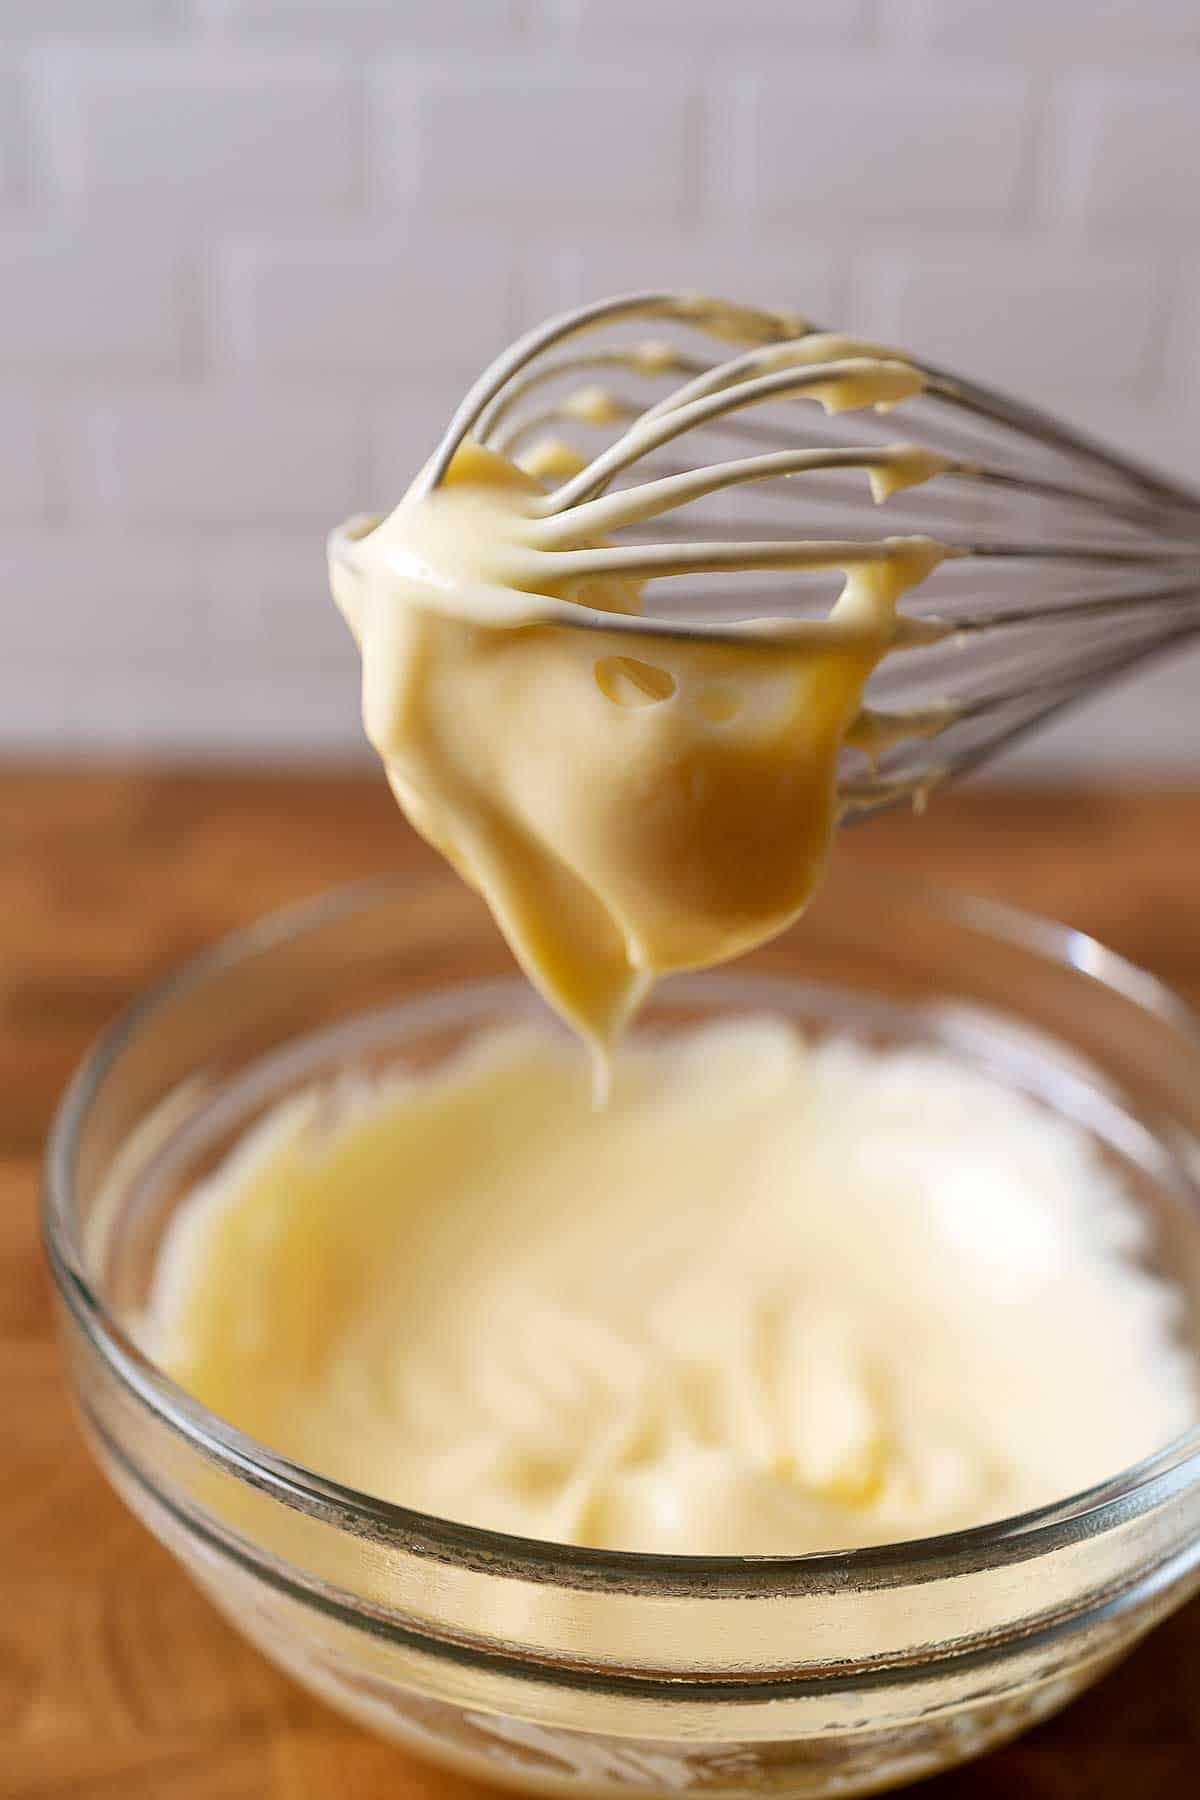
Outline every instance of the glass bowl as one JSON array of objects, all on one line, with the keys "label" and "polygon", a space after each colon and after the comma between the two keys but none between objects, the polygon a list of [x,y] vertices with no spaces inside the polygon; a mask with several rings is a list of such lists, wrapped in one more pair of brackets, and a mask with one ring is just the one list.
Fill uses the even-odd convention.
[{"label": "glass bowl", "polygon": [[[1200,1430],[1096,1489],[1020,1518],[946,1536],[841,1554],[746,1558],[624,1554],[518,1539],[419,1514],[327,1481],[242,1435],[169,1382],[139,1346],[138,1324],[165,1225],[186,1192],[258,1114],[292,1088],[351,1065],[433,1065],[484,1025],[539,1009],[471,897],[449,877],[353,887],[264,922],[201,956],[135,1006],[91,1052],[64,1099],[48,1146],[44,1221],[69,1375],[88,1437],[111,1482],[234,1624],[295,1678],[362,1723],[425,1755],[494,1781],[558,1793],[855,1795],[915,1778],[979,1753],[1046,1716],[1099,1676],[1200,1583]],[[793,933],[738,968],[664,983],[647,1015],[650,1024],[769,1009],[817,1036],[837,1032],[880,1043],[935,1043],[1084,1124],[1151,1217],[1155,1250],[1200,1321],[1200,1036],[1188,1009],[1153,980],[1081,934],[994,906],[842,869]]]}]

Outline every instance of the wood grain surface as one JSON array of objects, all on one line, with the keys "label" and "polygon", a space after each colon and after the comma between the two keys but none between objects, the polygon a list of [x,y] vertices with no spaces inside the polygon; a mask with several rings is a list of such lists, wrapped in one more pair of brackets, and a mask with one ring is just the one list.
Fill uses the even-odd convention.
[{"label": "wood grain surface", "polygon": [[[426,1769],[310,1701],[233,1634],[104,1485],[77,1439],[58,1372],[34,1212],[38,1154],[55,1099],[87,1041],[149,980],[221,933],[274,907],[368,872],[434,867],[374,774],[95,772],[10,767],[0,779],[0,1795],[13,1800],[467,1800],[485,1789]],[[1200,793],[987,789],[942,796],[923,820],[897,815],[847,835],[841,855],[867,866],[917,867],[955,884],[1032,906],[1097,934],[1200,1000]],[[1200,1790],[1200,1604],[1173,1618],[1122,1668],[1063,1715],[1008,1750],[922,1787],[929,1800],[1182,1800]]]}]

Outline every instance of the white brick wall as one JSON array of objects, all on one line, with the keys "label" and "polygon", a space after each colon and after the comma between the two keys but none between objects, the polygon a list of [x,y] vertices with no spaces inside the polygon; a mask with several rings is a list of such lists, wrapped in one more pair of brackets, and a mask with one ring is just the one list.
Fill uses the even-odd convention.
[{"label": "white brick wall", "polygon": [[97,39],[146,31],[177,22],[181,0],[4,0],[0,12],[0,36],[49,36],[60,33]]},{"label": "white brick wall", "polygon": [[1149,4],[1131,4],[1129,0],[891,0],[895,6],[912,8],[918,39],[938,48],[974,56],[997,54],[1036,61],[1049,55],[1066,64],[1111,58],[1121,67],[1132,57],[1151,60],[1177,52],[1196,53],[1200,46],[1200,15],[1193,0],[1154,0]]},{"label": "white brick wall", "polygon": [[139,368],[179,370],[187,333],[188,283],[194,276],[195,257],[182,237],[145,232],[119,223],[97,229],[84,222],[22,220],[14,225],[0,225],[0,361],[34,374],[87,367],[112,375]]},{"label": "white brick wall", "polygon": [[1029,85],[1019,76],[976,66],[966,81],[962,71],[914,70],[900,83],[887,63],[861,70],[806,60],[746,79],[735,98],[733,158],[741,178],[732,197],[735,205],[769,230],[789,230],[802,237],[811,220],[837,234],[860,232],[865,223],[1004,226],[1018,219],[1031,148]]},{"label": "white brick wall", "polygon": [[[87,517],[134,527],[183,527],[243,531],[291,526],[309,530],[319,545],[318,519],[331,501],[344,517],[366,485],[365,437],[358,408],[347,396],[238,383],[196,390],[157,388],[81,397],[67,448],[68,469],[74,497]],[[135,554],[139,539],[132,528],[128,543]]]},{"label": "white brick wall", "polygon": [[483,221],[515,232],[578,231],[609,225],[617,215],[629,230],[697,223],[701,147],[695,95],[667,57],[656,70],[627,73],[624,63],[600,68],[590,55],[566,77],[556,63],[453,69],[419,66],[406,59],[376,83],[373,108],[373,145],[383,201],[411,199],[420,218]]},{"label": "white brick wall", "polygon": [[1196,175],[1200,167],[1200,97],[1196,73],[1123,71],[1119,76],[1090,76],[1067,85],[1057,108],[1063,207],[1101,230],[1162,236],[1176,227],[1195,237],[1198,223]]},{"label": "white brick wall", "polygon": [[[213,310],[224,331],[228,355],[239,368],[298,376],[365,377],[373,390],[382,382],[394,387],[436,362],[468,379],[521,323],[515,295],[516,264],[507,234],[488,229],[422,230],[420,258],[399,255],[396,234],[373,226],[297,236],[277,232],[231,243],[217,253]],[[481,293],[480,270],[487,270],[487,293]]]},{"label": "white brick wall", "polygon": [[84,681],[98,672],[112,680],[128,661],[134,668],[193,664],[208,643],[208,608],[200,563],[170,547],[143,541],[133,557],[124,540],[103,533],[39,530],[12,531],[6,540],[5,583],[24,603],[15,607],[5,641],[5,658],[23,668],[53,657],[74,678]]},{"label": "white brick wall", "polygon": [[903,252],[864,261],[861,313],[872,318],[880,335],[950,365],[973,372],[1026,398],[1052,400],[1078,415],[1090,385],[1102,386],[1105,409],[1117,398],[1135,402],[1152,389],[1160,377],[1162,326],[1160,258],[1142,251],[1047,248],[1035,258],[1014,257],[1011,248],[967,240],[950,250],[931,250],[917,259]]},{"label": "white brick wall", "polygon": [[51,455],[47,425],[36,392],[19,385],[0,382],[0,519],[22,521],[41,520],[50,510],[51,479],[50,470]]},{"label": "white brick wall", "polygon": [[[1194,0],[380,0],[0,0],[0,545],[3,555],[0,747],[168,748],[198,753],[360,750],[354,656],[323,589],[322,535],[343,512],[395,498],[475,370],[525,322],[591,294],[666,280],[775,300],[890,338],[1024,392],[1046,391],[1066,415],[1200,480],[1200,17]],[[1027,767],[1134,760],[1200,767],[1200,657],[1139,680],[1018,754]]]},{"label": "white brick wall", "polygon": [[679,47],[712,46],[775,50],[779,48],[849,46],[863,40],[870,11],[869,0],[783,0],[658,0],[648,5],[642,0],[574,0],[573,8],[569,0],[562,10],[577,21],[582,37],[624,49],[632,37],[655,40]]},{"label": "white brick wall", "polygon": [[7,65],[0,55],[0,209],[22,199],[26,180],[26,153],[23,85],[18,70]]},{"label": "white brick wall", "polygon": [[52,49],[33,62],[41,106],[47,183],[53,192],[92,209],[103,205],[154,228],[160,217],[198,219],[338,212],[353,205],[359,196],[361,111],[354,74],[334,43],[325,53],[178,50],[174,48],[136,50]]},{"label": "white brick wall", "polygon": [[198,22],[214,32],[238,37],[292,41],[306,37],[319,42],[350,35],[371,47],[386,42],[455,45],[468,40],[482,45],[507,40],[521,27],[531,8],[526,0],[439,0],[430,4],[412,4],[407,0],[192,0]]}]

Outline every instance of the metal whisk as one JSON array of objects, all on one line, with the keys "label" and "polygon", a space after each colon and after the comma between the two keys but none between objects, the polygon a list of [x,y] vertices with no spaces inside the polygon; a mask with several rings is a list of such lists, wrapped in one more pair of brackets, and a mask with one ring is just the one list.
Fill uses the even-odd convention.
[{"label": "metal whisk", "polygon": [[[651,292],[602,301],[556,318],[522,338],[492,363],[467,394],[418,480],[417,491],[433,491],[465,438],[481,441],[559,481],[553,507],[561,513],[637,482],[673,477],[656,517],[615,532],[614,543],[636,545],[626,570],[656,581],[647,610],[670,631],[714,633],[738,619],[821,616],[834,594],[829,573],[805,570],[803,552],[816,539],[862,544],[912,532],[931,536],[958,550],[908,600],[906,610],[946,622],[947,636],[887,657],[867,691],[873,710],[927,712],[943,726],[930,736],[902,736],[869,765],[859,751],[846,751],[841,783],[845,812],[862,812],[977,766],[1022,734],[1154,654],[1200,633],[1200,496],[1025,404],[892,351],[824,333],[797,316],[680,292]],[[936,474],[873,511],[863,469],[881,465],[898,439],[932,453]],[[893,367],[900,420],[892,403],[824,416],[811,403],[830,379],[862,373],[879,385]],[[599,327],[613,328],[611,341],[575,344]],[[713,351],[713,339],[742,347],[730,357]],[[668,530],[662,512],[686,514]]]}]

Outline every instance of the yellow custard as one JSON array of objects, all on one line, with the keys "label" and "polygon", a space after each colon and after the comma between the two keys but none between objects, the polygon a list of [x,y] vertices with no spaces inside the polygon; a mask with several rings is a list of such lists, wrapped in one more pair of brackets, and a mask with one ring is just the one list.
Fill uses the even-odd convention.
[{"label": "yellow custard", "polygon": [[633,1550],[711,1554],[803,1553],[909,1538],[985,1522],[1073,1494],[1160,1447],[1196,1420],[1194,1369],[1175,1333],[1177,1301],[1163,1282],[1135,1265],[1144,1234],[1139,1214],[1084,1133],[933,1051],[875,1053],[841,1043],[812,1050],[784,1023],[752,1018],[623,1048],[607,1110],[592,1108],[584,1069],[564,1044],[528,1026],[480,1040],[439,1075],[299,1095],[271,1116],[181,1212],[159,1270],[149,1345],[169,1374],[223,1417],[319,1473],[414,1508],[522,1535]]},{"label": "yellow custard", "polygon": [[[949,552],[928,538],[788,545],[778,565],[841,572],[844,585],[826,620],[805,623],[759,620],[720,634],[674,632],[642,615],[643,548],[607,545],[605,534],[711,488],[719,470],[649,484],[557,512],[541,483],[496,452],[465,444],[432,494],[414,490],[390,516],[330,563],[333,592],[362,650],[364,725],[407,817],[483,895],[527,976],[602,1058],[656,975],[727,960],[780,931],[800,914],[821,878],[837,820],[837,760],[847,741],[876,742],[861,703],[866,680],[889,650],[928,635],[920,621],[899,617],[897,602]],[[901,361],[844,356],[817,394],[830,408],[891,403],[920,387],[920,373]],[[936,474],[943,461],[909,445],[874,450],[866,467],[877,498]],[[665,554],[656,572],[723,567],[732,547],[716,545]],[[836,465],[848,452],[809,452],[812,467]],[[805,339],[804,355],[817,363],[830,342]],[[606,627],[612,614],[637,622],[637,633]]]}]

